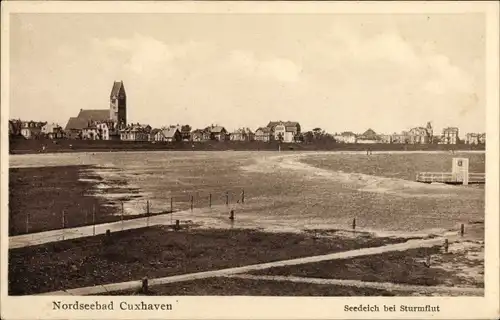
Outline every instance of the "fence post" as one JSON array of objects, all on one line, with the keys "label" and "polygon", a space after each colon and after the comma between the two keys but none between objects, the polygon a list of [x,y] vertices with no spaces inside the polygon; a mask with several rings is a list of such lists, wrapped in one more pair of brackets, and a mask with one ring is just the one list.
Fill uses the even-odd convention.
[{"label": "fence post", "polygon": [[121,205],[121,220],[122,230],[124,230],[124,218],[123,220],[124,216],[124,203],[122,200]]},{"label": "fence post", "polygon": [[27,212],[26,215],[26,233],[29,233],[29,212]]},{"label": "fence post", "polygon": [[193,195],[191,195],[190,206],[190,210],[193,211],[193,203],[194,199]]},{"label": "fence post", "polygon": [[226,206],[228,206],[229,202],[229,195],[227,190],[226,192]]},{"label": "fence post", "polygon": [[243,188],[242,191],[241,202],[244,203],[245,196],[245,192]]},{"label": "fence post", "polygon": [[444,249],[447,254],[449,247],[449,240],[447,239],[445,239],[444,245]]},{"label": "fence post", "polygon": [[460,233],[463,238],[464,235],[464,224],[461,224],[461,228]]},{"label": "fence post", "polygon": [[212,200],[212,196],[210,192],[209,197],[209,208],[211,208]]},{"label": "fence post", "polygon": [[148,292],[148,278],[146,277],[145,276],[142,280],[142,293],[147,294]]},{"label": "fence post", "polygon": [[234,219],[234,210],[232,210],[230,211],[230,215],[229,219],[233,221]]},{"label": "fence post", "polygon": [[149,225],[149,200],[147,200],[146,215],[146,227],[150,226]]},{"label": "fence post", "polygon": [[92,223],[93,225],[93,234],[95,237],[95,215],[96,211],[95,209],[95,205],[93,205]]},{"label": "fence post", "polygon": [[62,240],[64,240],[65,236],[64,232],[65,230],[65,213],[63,209],[62,211]]},{"label": "fence post", "polygon": [[353,218],[352,227],[353,231],[356,227],[356,218]]}]

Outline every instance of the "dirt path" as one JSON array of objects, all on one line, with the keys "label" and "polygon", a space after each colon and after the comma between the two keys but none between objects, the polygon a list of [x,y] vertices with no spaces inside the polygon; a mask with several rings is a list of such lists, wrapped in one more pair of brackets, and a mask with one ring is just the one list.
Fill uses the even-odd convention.
[{"label": "dirt path", "polygon": [[283,276],[258,276],[242,274],[243,275],[229,275],[225,277],[253,280],[278,281],[286,281],[302,283],[348,286],[353,287],[379,289],[391,291],[415,292],[427,294],[443,294],[476,295],[484,295],[484,288],[466,287],[427,286],[391,283],[387,282],[371,282],[356,280],[334,279],[311,278],[307,277]]},{"label": "dirt path", "polygon": [[[239,267],[173,276],[153,279],[149,279],[149,285],[153,286],[171,283],[195,280],[213,277],[226,276],[233,275],[271,268],[318,262],[330,260],[352,258],[361,256],[372,255],[393,251],[403,251],[414,248],[429,247],[442,244],[445,238],[434,238],[423,240],[412,240],[402,243],[387,245],[379,247],[373,247],[315,256],[250,265]],[[117,291],[137,289],[141,287],[141,280],[125,282],[72,289],[64,291],[50,292],[41,295],[89,295]],[[452,236],[448,238],[451,243],[458,238],[458,236]]]}]

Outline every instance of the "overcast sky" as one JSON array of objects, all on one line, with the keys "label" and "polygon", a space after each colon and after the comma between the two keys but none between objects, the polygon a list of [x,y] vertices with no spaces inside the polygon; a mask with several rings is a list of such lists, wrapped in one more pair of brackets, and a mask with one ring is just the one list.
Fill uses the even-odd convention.
[{"label": "overcast sky", "polygon": [[320,127],[330,132],[352,131],[361,133],[370,127],[379,132],[392,133],[422,125],[431,120],[438,131],[447,126],[458,126],[462,132],[485,132],[485,20],[482,14],[428,15],[343,15],[181,14],[11,14],[11,49],[10,117],[57,122],[64,126],[69,117],[77,115],[80,109],[108,109],[109,95],[114,80],[123,80],[127,94],[129,122],[148,123],[155,127],[171,124],[190,124],[196,128],[218,123],[230,130],[243,126],[255,129],[271,120],[299,120],[304,130]]}]

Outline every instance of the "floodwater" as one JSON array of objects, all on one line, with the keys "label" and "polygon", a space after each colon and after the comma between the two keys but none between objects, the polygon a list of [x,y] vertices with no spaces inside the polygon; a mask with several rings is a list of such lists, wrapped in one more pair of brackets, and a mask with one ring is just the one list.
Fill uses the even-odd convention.
[{"label": "floodwater", "polygon": [[[91,193],[105,198],[116,205],[117,194],[105,192],[117,181],[125,181],[129,187],[139,188],[139,195],[124,204],[126,214],[145,212],[147,199],[152,212],[170,209],[171,198],[175,210],[189,210],[192,198],[195,211],[204,213],[190,216],[195,222],[216,225],[218,221],[227,225],[227,213],[231,208],[235,209],[238,223],[265,227],[271,225],[284,229],[291,227],[304,229],[315,228],[350,229],[355,218],[357,229],[380,233],[428,234],[457,230],[461,223],[471,223],[484,222],[484,186],[457,186],[419,183],[412,180],[417,171],[451,171],[451,158],[464,156],[470,158],[470,172],[484,172],[485,153],[450,154],[443,152],[375,152],[371,157],[362,152],[181,152],[117,152],[15,155],[10,155],[10,167],[80,165],[94,165],[98,167],[87,169],[103,178]],[[210,215],[209,202],[219,213]],[[81,179],[86,179],[84,171]],[[241,203],[244,191],[244,204]],[[229,206],[224,205],[227,199]]]}]

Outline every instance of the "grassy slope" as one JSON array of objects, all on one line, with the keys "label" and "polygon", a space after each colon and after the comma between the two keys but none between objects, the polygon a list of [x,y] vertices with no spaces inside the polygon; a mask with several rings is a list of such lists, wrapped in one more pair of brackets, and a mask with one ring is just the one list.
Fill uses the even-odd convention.
[{"label": "grassy slope", "polygon": [[151,278],[227,268],[259,263],[342,251],[404,241],[400,239],[375,239],[367,237],[356,239],[320,239],[314,240],[312,236],[295,234],[278,234],[247,230],[206,230],[171,232],[165,227],[152,227],[112,233],[112,244],[105,244],[105,235],[70,240],[42,245],[9,250],[9,294],[26,294],[141,279],[144,275]]}]

